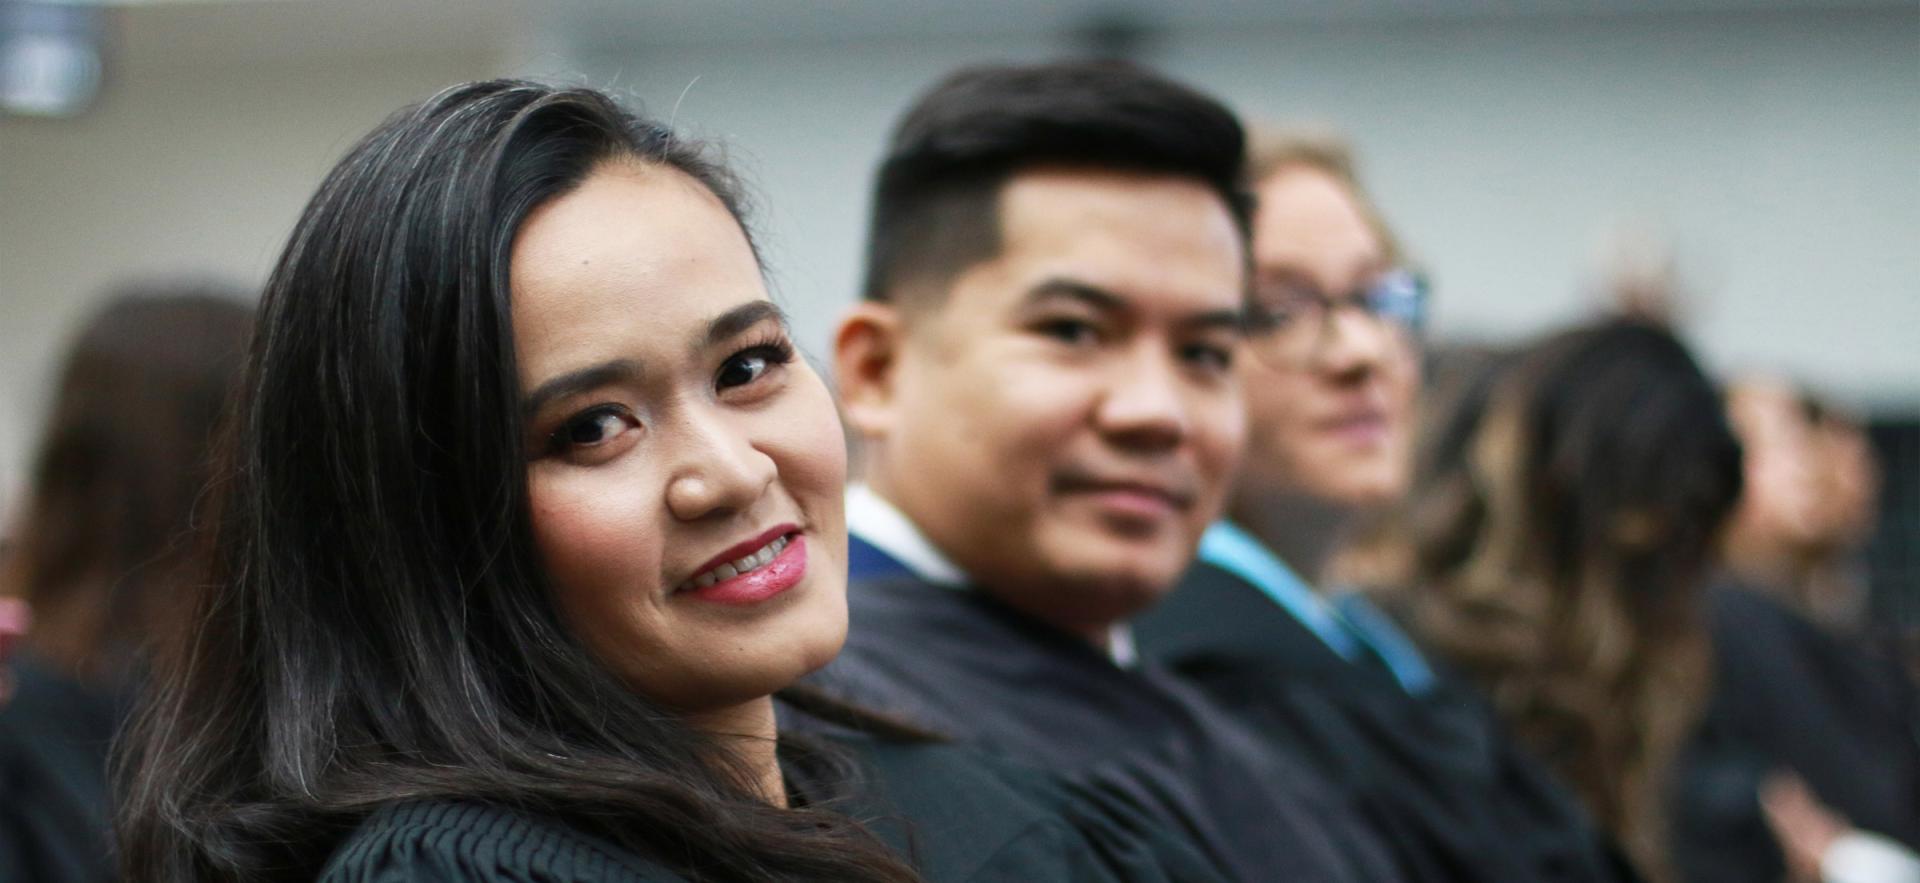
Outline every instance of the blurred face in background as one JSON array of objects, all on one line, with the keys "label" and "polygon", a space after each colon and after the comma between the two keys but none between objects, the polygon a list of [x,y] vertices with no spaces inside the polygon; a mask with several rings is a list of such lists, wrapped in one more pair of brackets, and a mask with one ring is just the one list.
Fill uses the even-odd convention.
[{"label": "blurred face in background", "polygon": [[1749,379],[1734,384],[1727,394],[1729,419],[1743,445],[1744,490],[1731,527],[1730,550],[1737,558],[1770,557],[1813,545],[1821,532],[1815,437],[1797,392],[1787,384],[1769,379]]},{"label": "blurred face in background", "polygon": [[1257,334],[1249,346],[1256,357],[1244,361],[1249,414],[1249,440],[1240,493],[1251,502],[1283,495],[1305,496],[1341,507],[1366,507],[1388,502],[1406,491],[1410,473],[1414,398],[1420,374],[1414,333],[1403,323],[1356,307],[1371,291],[1391,294],[1412,283],[1391,265],[1387,246],[1350,191],[1337,177],[1310,165],[1282,166],[1257,184],[1258,210],[1254,228],[1255,294],[1263,304],[1279,304],[1276,326]]},{"label": "blurred face in background", "polygon": [[1820,532],[1836,548],[1851,548],[1864,543],[1870,536],[1877,518],[1881,478],[1879,463],[1867,433],[1859,424],[1838,415],[1830,414],[1813,426],[1811,442],[1815,453],[1816,517]]},{"label": "blurred face in background", "polygon": [[1000,252],[958,274],[948,290],[923,304],[862,304],[842,326],[837,343],[838,375],[849,420],[869,442],[869,480],[982,588],[1045,622],[1104,640],[1104,629],[1156,602],[1188,565],[1202,530],[1220,512],[1244,435],[1244,415],[1236,373],[1245,277],[1243,241],[1222,198],[1200,183],[1176,177],[1062,168],[1017,173],[999,193]]}]

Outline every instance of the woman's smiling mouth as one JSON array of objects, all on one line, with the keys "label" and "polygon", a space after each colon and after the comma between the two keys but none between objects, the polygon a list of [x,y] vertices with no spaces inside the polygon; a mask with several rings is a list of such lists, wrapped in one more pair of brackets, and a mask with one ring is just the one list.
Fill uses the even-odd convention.
[{"label": "woman's smiling mouth", "polygon": [[807,559],[803,535],[794,525],[784,525],[736,546],[710,562],[698,573],[678,586],[674,594],[687,594],[705,601],[734,605],[747,605],[766,600],[782,593],[796,585],[805,574]]}]

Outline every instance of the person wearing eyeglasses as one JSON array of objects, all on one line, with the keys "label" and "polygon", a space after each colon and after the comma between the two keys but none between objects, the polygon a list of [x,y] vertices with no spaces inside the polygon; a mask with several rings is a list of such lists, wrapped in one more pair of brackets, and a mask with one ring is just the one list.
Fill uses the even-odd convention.
[{"label": "person wearing eyeglasses", "polygon": [[1420,335],[1431,295],[1356,178],[1353,161],[1342,143],[1322,137],[1256,136],[1249,167],[1259,207],[1253,224],[1254,318],[1242,382],[1247,398],[1248,444],[1227,515],[1203,533],[1195,565],[1165,602],[1134,622],[1139,651],[1185,675],[1263,736],[1305,756],[1346,787],[1395,835],[1396,856],[1410,877],[1423,880],[1594,881],[1634,879],[1633,872],[1569,794],[1510,740],[1478,696],[1452,685],[1380,609],[1328,577],[1330,563],[1345,542],[1404,495],[1409,485],[1421,373]]}]

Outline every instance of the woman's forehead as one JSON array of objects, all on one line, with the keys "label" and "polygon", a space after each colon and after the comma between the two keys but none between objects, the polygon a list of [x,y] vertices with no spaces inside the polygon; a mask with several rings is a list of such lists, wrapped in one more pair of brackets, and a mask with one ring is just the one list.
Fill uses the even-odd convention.
[{"label": "woman's forehead", "polygon": [[629,357],[650,352],[657,358],[684,350],[686,342],[717,315],[742,303],[766,298],[758,264],[739,225],[721,202],[691,177],[670,169],[623,163],[602,166],[578,187],[531,212],[515,241],[509,275],[517,351],[528,369],[564,353],[572,361],[588,350]]}]

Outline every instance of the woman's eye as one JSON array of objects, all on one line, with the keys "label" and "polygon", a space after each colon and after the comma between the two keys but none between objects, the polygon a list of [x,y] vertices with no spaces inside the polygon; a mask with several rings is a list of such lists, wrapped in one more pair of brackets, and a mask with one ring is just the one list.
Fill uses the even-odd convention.
[{"label": "woman's eye", "polygon": [[1037,329],[1041,334],[1067,344],[1080,345],[1095,343],[1098,339],[1098,329],[1091,323],[1083,320],[1062,318],[1045,321],[1038,325]]},{"label": "woman's eye", "polygon": [[612,406],[603,406],[583,413],[570,420],[554,433],[551,439],[556,450],[563,451],[572,449],[593,447],[605,443],[633,425],[633,418],[623,409]]},{"label": "woman's eye", "polygon": [[784,341],[758,345],[743,350],[732,357],[722,366],[716,378],[716,386],[723,390],[747,385],[761,378],[769,371],[791,361],[793,357],[792,345]]},{"label": "woman's eye", "polygon": [[1256,290],[1253,322],[1258,327],[1277,329],[1316,317],[1325,301],[1315,293],[1296,286],[1280,284],[1266,284]]},{"label": "woman's eye", "polygon": [[723,389],[747,384],[764,374],[770,364],[765,357],[754,355],[742,355],[730,360],[722,369],[717,380],[718,386]]}]

